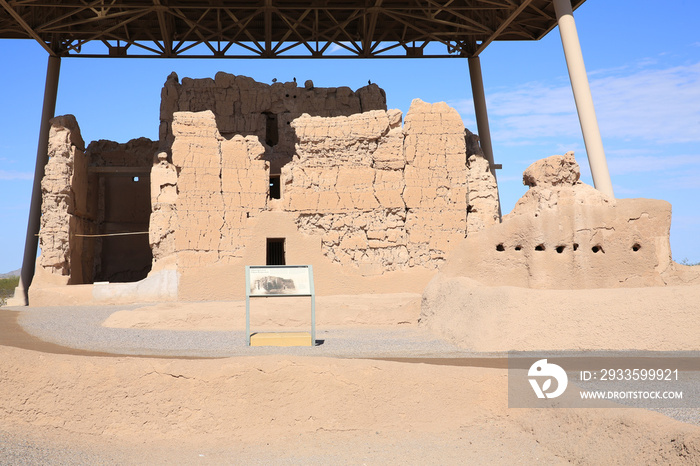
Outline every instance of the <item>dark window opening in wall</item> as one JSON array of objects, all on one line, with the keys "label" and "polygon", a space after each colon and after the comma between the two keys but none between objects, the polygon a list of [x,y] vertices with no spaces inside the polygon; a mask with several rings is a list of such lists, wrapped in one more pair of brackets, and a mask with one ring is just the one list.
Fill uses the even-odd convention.
[{"label": "dark window opening in wall", "polygon": [[266,126],[265,141],[268,146],[274,146],[278,144],[279,139],[277,115],[270,112],[262,112],[266,117]]},{"label": "dark window opening in wall", "polygon": [[269,199],[279,199],[281,198],[280,175],[270,175],[269,184]]},{"label": "dark window opening in wall", "polygon": [[286,265],[285,260],[285,238],[267,238],[267,252],[266,265]]}]

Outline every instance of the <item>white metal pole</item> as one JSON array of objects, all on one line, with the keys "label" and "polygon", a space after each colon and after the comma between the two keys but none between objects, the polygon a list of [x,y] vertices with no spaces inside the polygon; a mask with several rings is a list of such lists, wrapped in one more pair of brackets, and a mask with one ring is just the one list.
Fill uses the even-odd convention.
[{"label": "white metal pole", "polygon": [[571,83],[593,180],[595,188],[611,197],[614,197],[613,189],[593,102],[573,14],[572,6],[570,0],[553,0],[565,56]]}]

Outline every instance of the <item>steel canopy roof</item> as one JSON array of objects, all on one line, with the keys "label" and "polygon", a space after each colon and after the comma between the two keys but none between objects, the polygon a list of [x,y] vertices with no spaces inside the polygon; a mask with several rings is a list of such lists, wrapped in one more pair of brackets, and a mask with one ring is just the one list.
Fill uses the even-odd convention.
[{"label": "steel canopy roof", "polygon": [[[377,0],[353,1],[321,0],[306,2],[294,0],[265,0],[245,1],[223,0],[0,0],[0,38],[37,40],[51,55],[99,57],[294,58],[373,58],[466,57],[479,55],[493,40],[539,40],[557,25],[552,0]],[[572,0],[573,9],[578,8],[586,0]]]}]

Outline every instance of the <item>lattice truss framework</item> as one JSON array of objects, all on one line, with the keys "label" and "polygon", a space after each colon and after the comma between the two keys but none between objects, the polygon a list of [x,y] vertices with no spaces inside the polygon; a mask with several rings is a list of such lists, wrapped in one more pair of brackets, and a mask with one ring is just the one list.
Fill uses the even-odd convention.
[{"label": "lattice truss framework", "polygon": [[[367,0],[359,2],[328,0],[303,1],[280,0],[231,1],[227,0],[192,1],[188,0],[0,0],[0,38],[34,38],[52,55],[65,56],[243,58],[302,58],[455,57],[476,56],[493,40],[539,40],[557,24],[551,0]],[[572,0],[573,8],[579,7],[585,0]]]}]

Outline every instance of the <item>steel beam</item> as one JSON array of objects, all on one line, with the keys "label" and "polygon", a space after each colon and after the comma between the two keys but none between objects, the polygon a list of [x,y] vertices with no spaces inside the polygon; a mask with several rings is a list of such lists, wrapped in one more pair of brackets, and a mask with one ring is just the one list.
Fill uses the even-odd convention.
[{"label": "steel beam", "polygon": [[500,196],[498,192],[498,185],[496,171],[491,141],[488,117],[479,55],[468,58],[469,69],[477,126],[477,130],[482,151],[489,164],[490,169],[497,186],[497,192],[499,215],[499,221],[501,216],[501,211]]},{"label": "steel beam", "polygon": [[34,275],[38,244],[38,236],[40,228],[42,195],[41,182],[44,176],[44,170],[48,160],[48,145],[50,126],[50,121],[54,116],[58,87],[61,59],[57,56],[49,55],[48,61],[38,145],[33,186],[22,267],[19,285],[15,293],[15,299],[24,299],[24,305],[29,305],[28,292]]}]

